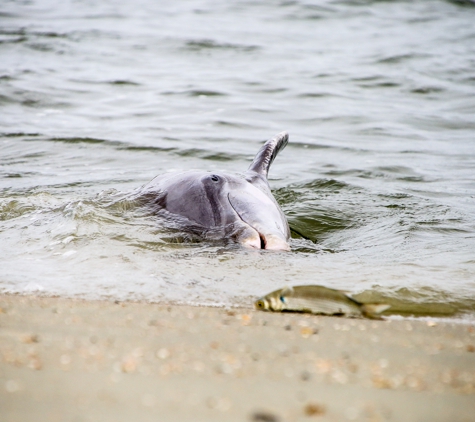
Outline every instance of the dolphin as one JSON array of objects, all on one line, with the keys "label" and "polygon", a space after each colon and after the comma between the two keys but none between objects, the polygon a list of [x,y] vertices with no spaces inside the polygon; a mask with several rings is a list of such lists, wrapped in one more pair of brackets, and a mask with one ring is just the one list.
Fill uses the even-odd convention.
[{"label": "dolphin", "polygon": [[239,174],[217,171],[203,171],[193,170],[171,174],[159,175],[138,190],[138,196],[144,205],[150,207],[153,213],[162,216],[175,227],[198,235],[208,239],[228,239],[250,248],[289,251],[290,228],[285,216],[271,192],[267,178],[269,169],[277,154],[287,145],[288,135],[285,131],[266,141],[260,149],[246,172]]}]

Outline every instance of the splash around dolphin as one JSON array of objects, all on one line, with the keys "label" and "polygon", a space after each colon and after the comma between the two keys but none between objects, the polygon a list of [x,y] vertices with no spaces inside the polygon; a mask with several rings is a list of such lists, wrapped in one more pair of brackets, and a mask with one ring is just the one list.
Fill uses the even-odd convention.
[{"label": "splash around dolphin", "polygon": [[288,135],[285,131],[268,140],[262,147],[261,147],[247,171],[241,174],[235,174],[218,171],[200,171],[194,170],[172,174],[159,175],[138,190],[136,198],[175,228],[192,233],[206,239],[228,239],[250,248],[289,251],[290,229],[285,216],[272,194],[267,179],[269,169],[277,154],[287,145]]}]

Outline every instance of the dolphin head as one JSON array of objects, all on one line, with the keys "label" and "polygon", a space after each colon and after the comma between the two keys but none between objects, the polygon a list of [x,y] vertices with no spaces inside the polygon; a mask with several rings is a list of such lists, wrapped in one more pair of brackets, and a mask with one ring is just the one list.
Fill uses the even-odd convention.
[{"label": "dolphin head", "polygon": [[[200,193],[194,203],[194,220],[211,227],[224,227],[226,236],[245,246],[258,249],[281,250],[291,250],[289,245],[290,231],[286,218],[270,191],[257,184],[255,178],[250,178],[245,175],[237,175],[221,172],[203,173],[199,179]],[[195,185],[195,190],[199,187]]]}]

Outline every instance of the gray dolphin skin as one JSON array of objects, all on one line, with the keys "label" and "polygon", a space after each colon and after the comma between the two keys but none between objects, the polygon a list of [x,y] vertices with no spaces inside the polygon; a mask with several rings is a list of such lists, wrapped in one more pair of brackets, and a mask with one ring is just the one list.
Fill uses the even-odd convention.
[{"label": "gray dolphin skin", "polygon": [[199,171],[193,170],[179,173],[159,175],[139,190],[138,196],[144,204],[152,208],[153,213],[162,216],[176,227],[208,239],[229,239],[250,248],[289,251],[290,229],[285,216],[272,194],[267,179],[270,166],[279,152],[287,145],[288,135],[285,131],[268,140],[262,147],[261,147],[247,171],[241,174],[234,174],[218,171]]}]

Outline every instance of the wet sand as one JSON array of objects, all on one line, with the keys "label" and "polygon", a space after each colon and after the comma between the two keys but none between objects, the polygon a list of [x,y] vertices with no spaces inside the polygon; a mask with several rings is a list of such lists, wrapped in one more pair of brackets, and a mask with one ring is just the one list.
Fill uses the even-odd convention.
[{"label": "wet sand", "polygon": [[379,321],[258,312],[251,309],[230,309],[133,303],[122,303],[0,295],[0,421],[261,421],[473,421],[475,413],[475,326],[434,320],[393,320]]}]

